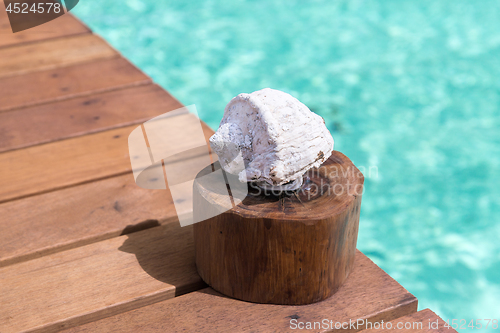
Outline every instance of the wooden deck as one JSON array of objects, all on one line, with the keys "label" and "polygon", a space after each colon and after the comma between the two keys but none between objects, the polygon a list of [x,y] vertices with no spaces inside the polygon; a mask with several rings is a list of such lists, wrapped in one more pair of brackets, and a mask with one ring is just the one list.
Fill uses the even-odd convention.
[{"label": "wooden deck", "polygon": [[[292,318],[302,323],[326,320],[346,322],[364,319],[373,322],[422,322],[424,327],[404,331],[413,332],[444,332],[442,320],[429,310],[417,312],[417,299],[360,252],[357,253],[355,269],[339,292],[326,301],[305,306],[285,306],[253,304],[224,297],[206,286],[195,271],[192,227],[179,227],[169,190],[145,190],[135,185],[128,154],[127,139],[132,130],[146,120],[182,106],[178,101],[125,59],[69,13],[45,25],[12,35],[5,13],[0,11],[0,231],[0,332],[51,332],[67,329],[73,332],[289,332]],[[439,329],[428,328],[428,321],[440,320]],[[214,133],[205,125],[205,137]],[[352,333],[364,327],[344,329]],[[329,327],[310,331],[328,332]]]}]

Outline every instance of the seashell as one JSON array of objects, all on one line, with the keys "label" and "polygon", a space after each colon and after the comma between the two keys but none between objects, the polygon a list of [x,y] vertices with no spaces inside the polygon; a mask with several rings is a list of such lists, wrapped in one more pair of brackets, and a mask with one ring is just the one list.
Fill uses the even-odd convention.
[{"label": "seashell", "polygon": [[302,185],[302,175],[312,168],[318,167],[330,157],[334,145],[334,141],[324,122],[323,118],[309,110],[305,105],[287,93],[269,88],[266,88],[249,94],[242,93],[232,99],[227,105],[218,130],[209,140],[212,149],[218,155],[221,166],[226,172],[237,175],[241,182],[255,182],[261,187],[269,189],[294,190]]}]

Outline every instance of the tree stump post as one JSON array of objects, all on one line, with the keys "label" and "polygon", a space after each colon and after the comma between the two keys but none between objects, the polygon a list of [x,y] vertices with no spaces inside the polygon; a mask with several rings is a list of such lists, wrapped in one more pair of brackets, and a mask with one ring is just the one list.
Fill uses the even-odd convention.
[{"label": "tree stump post", "polygon": [[[334,150],[331,157],[320,167],[310,170],[304,177],[304,184],[297,192],[265,196],[259,188],[249,183],[249,193],[243,201],[228,211],[194,225],[194,234],[197,270],[202,279],[215,290],[225,295],[250,302],[296,305],[313,303],[326,299],[335,293],[347,278],[352,269],[355,255],[364,178],[362,174],[346,156]],[[209,184],[194,181],[194,220],[208,210],[215,210],[220,193],[211,192]],[[206,167],[213,169],[214,165]]]}]

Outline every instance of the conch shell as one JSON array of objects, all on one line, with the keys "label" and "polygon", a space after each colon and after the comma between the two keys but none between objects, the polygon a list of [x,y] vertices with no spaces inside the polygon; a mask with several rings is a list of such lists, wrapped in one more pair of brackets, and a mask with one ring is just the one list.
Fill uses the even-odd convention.
[{"label": "conch shell", "polygon": [[240,182],[256,182],[260,187],[273,189],[290,190],[298,188],[302,183],[302,175],[314,167],[318,167],[330,157],[334,145],[334,141],[324,122],[323,118],[309,110],[306,106],[290,95],[278,90],[266,88],[249,94],[242,93],[232,99],[226,106],[223,118],[217,131],[209,140],[212,149],[218,155],[221,166],[226,172],[238,175]]}]

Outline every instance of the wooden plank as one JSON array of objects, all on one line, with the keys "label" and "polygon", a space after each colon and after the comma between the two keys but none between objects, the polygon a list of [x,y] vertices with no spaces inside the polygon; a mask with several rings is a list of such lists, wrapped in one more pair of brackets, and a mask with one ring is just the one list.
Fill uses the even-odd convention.
[{"label": "wooden plank", "polygon": [[[226,297],[209,288],[197,291],[171,300],[158,303],[78,327],[72,328],[68,332],[105,332],[109,331],[130,332],[178,332],[182,331],[197,332],[290,332],[296,323],[319,322],[325,319],[341,323],[362,318],[369,320],[391,320],[415,312],[417,308],[417,299],[362,254],[357,251],[354,270],[339,291],[330,298],[322,302],[300,306],[287,306],[249,303]],[[331,328],[316,327],[316,329],[299,331],[330,332]],[[347,332],[355,332],[362,329],[361,325],[353,329],[341,330]]]},{"label": "wooden plank", "polygon": [[5,48],[0,49],[0,77],[6,77],[41,70],[56,68],[93,60],[118,56],[117,52],[107,44],[104,40],[97,36],[92,34],[84,34],[68,37],[55,39]]},{"label": "wooden plank", "polygon": [[151,190],[143,189],[135,184],[132,174],[125,175],[111,178],[7,203],[0,205],[0,227],[1,231],[0,236],[0,267],[80,246],[117,236],[123,233],[125,229],[130,230],[134,225],[136,229],[145,228],[176,220],[176,214],[170,194],[167,190]]},{"label": "wooden plank", "polygon": [[36,105],[57,100],[61,100],[93,93],[150,83],[151,79],[139,70],[124,58],[105,59],[49,70],[30,73],[12,77],[0,78],[0,112],[18,108]]},{"label": "wooden plank", "polygon": [[180,109],[183,105],[160,87],[156,85],[145,85],[83,97],[6,112],[0,114],[0,152],[26,147],[81,135],[134,124],[141,123],[170,110]]},{"label": "wooden plank", "polygon": [[0,48],[15,45],[31,42],[55,38],[81,34],[90,33],[90,29],[71,14],[66,14],[54,20],[28,30],[22,31],[17,33],[13,33],[10,24],[7,14],[7,12],[0,8]]},{"label": "wooden plank", "polygon": [[[138,126],[134,125],[126,127],[32,147],[6,152],[0,154],[0,203],[15,199],[46,192],[126,173],[131,171],[131,166],[128,149],[128,135]],[[186,139],[175,143],[182,150],[183,146],[190,147],[190,133],[185,129],[186,118],[182,116],[172,117],[173,126],[169,135],[175,135]],[[214,133],[209,127],[202,124],[206,139]]]},{"label": "wooden plank", "polygon": [[0,332],[18,332],[22,331],[39,332],[53,331],[62,326],[73,325],[98,319],[166,299],[204,287],[203,283],[197,274],[194,262],[194,251],[191,226],[182,228],[175,222],[159,227],[153,228],[66,251],[15,265],[0,268],[0,302],[2,309],[0,316]]},{"label": "wooden plank", "polygon": [[430,309],[426,309],[421,311],[393,320],[388,323],[382,323],[380,322],[374,325],[376,323],[368,324],[369,329],[363,330],[362,333],[384,333],[393,332],[396,330],[410,333],[437,332],[457,332],[453,329],[444,327],[446,323]]},{"label": "wooden plank", "polygon": [[[2,204],[0,204],[0,231],[0,245],[0,267],[5,266],[103,240],[123,234],[148,228],[161,224],[177,221],[177,214],[186,214],[192,212],[192,204],[190,196],[192,192],[192,183],[186,182],[176,186],[176,203],[175,207],[169,191],[144,189],[135,184],[133,175],[129,174],[111,178]],[[181,168],[186,173],[193,175],[197,174],[201,160],[196,156],[170,163],[169,167]],[[163,178],[156,181],[165,183]],[[179,202],[191,204],[179,205]],[[184,191],[179,195],[179,188]]]}]

